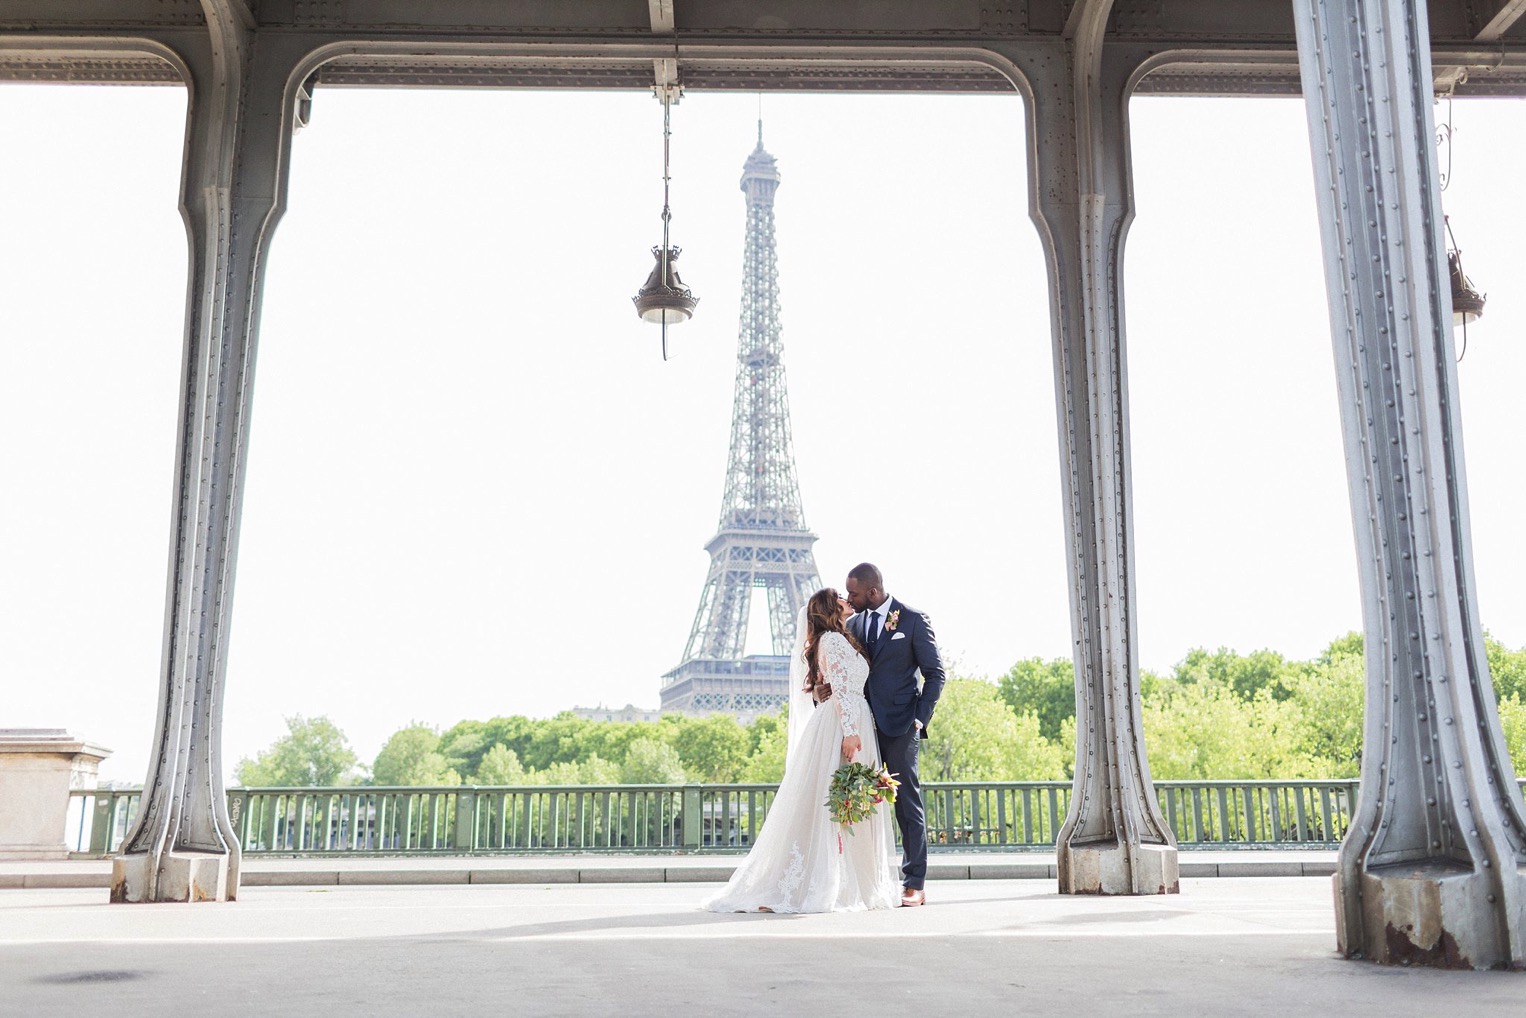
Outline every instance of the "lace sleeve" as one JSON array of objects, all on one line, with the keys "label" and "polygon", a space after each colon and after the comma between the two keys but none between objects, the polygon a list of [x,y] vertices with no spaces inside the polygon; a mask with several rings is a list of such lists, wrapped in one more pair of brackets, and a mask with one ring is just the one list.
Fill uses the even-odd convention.
[{"label": "lace sleeve", "polygon": [[847,705],[847,698],[840,693],[849,689],[851,681],[849,667],[852,655],[856,653],[846,638],[836,633],[831,633],[824,637],[820,649],[819,665],[824,679],[832,685],[834,692],[832,699],[845,737],[860,735],[851,707]]}]

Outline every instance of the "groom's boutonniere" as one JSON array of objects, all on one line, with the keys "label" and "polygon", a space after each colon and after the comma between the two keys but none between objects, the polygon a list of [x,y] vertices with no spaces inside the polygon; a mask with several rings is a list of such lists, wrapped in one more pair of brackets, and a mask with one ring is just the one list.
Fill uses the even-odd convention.
[{"label": "groom's boutonniere", "polygon": [[888,613],[885,628],[888,631],[893,632],[897,629],[901,610],[897,609]]}]

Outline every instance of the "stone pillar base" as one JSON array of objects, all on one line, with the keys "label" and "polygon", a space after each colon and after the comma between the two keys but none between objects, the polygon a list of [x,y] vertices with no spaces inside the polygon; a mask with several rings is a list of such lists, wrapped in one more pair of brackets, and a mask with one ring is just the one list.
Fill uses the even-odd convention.
[{"label": "stone pillar base", "polygon": [[1111,895],[1168,894],[1179,892],[1178,852],[1174,845],[1138,845],[1132,852],[1135,871],[1132,881],[1124,848],[1115,841],[1063,846],[1059,848],[1060,893]]},{"label": "stone pillar base", "polygon": [[[1502,941],[1503,926],[1492,873],[1434,861],[1376,867],[1358,876],[1364,931],[1349,931],[1342,907],[1343,873],[1334,876],[1338,946],[1343,954],[1381,963],[1467,969],[1520,968],[1526,959],[1512,956],[1511,944]],[[1526,886],[1526,874],[1517,872],[1506,876]]]},{"label": "stone pillar base", "polygon": [[98,766],[111,752],[67,733],[64,729],[0,729],[0,831],[0,860],[47,860],[68,858],[70,850],[68,824],[72,789],[96,789]]},{"label": "stone pillar base", "polygon": [[119,856],[113,859],[111,901],[116,903],[228,901],[233,897],[229,892],[229,855],[222,853],[172,852],[159,857],[148,853]]}]

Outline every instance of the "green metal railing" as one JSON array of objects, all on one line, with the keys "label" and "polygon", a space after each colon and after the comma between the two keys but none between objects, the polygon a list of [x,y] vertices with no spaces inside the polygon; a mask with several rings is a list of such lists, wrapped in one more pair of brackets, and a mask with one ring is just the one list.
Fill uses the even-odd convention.
[{"label": "green metal railing", "polygon": [[[229,813],[245,855],[401,855],[499,853],[743,852],[754,842],[777,789],[772,784],[495,787],[491,786],[279,788],[236,788],[228,790]],[[1183,848],[1241,848],[1334,847],[1344,834],[1357,792],[1356,780],[1155,782],[1164,814]],[[1070,782],[929,783],[922,789],[933,850],[1041,850],[1053,847],[1069,806]],[[115,852],[135,816],[139,790],[72,791],[71,797],[76,854],[100,856]]]}]

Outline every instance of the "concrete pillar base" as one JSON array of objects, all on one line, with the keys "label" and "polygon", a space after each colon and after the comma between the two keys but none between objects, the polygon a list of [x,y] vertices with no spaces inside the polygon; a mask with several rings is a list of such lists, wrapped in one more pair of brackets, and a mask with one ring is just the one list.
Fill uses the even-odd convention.
[{"label": "concrete pillar base", "polygon": [[[1058,868],[1061,876],[1059,892],[1069,894],[1125,895],[1170,894],[1179,892],[1178,851],[1173,845],[1136,845],[1130,854],[1116,841],[1061,846],[1062,859]],[[1130,874],[1130,856],[1134,865]]]},{"label": "concrete pillar base", "polygon": [[[1349,930],[1340,904],[1344,889],[1340,872],[1333,879],[1336,903],[1338,948],[1349,957],[1360,957],[1380,963],[1466,969],[1521,968],[1522,958],[1512,956],[1511,945],[1504,941],[1493,874],[1468,867],[1432,862],[1390,865],[1368,870],[1358,878],[1364,930]],[[1526,892],[1526,873],[1517,872],[1509,877]],[[1518,892],[1516,902],[1526,896]]]},{"label": "concrete pillar base", "polygon": [[119,903],[228,901],[234,896],[229,893],[229,855],[222,853],[172,852],[158,857],[148,853],[119,856],[113,860],[111,902]]}]

